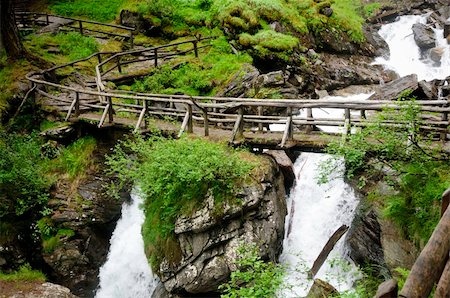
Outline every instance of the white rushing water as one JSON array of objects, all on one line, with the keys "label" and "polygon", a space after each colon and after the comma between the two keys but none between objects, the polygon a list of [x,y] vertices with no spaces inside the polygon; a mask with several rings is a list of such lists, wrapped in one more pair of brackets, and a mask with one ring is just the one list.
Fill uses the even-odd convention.
[{"label": "white rushing water", "polygon": [[127,298],[150,297],[155,287],[157,282],[152,273],[144,252],[144,245],[141,233],[141,227],[144,221],[144,212],[138,207],[142,202],[142,198],[137,193],[133,193],[131,203],[125,202],[122,206],[122,215],[116,227],[110,240],[111,244],[106,263],[100,269],[99,277],[100,279],[99,288],[96,294],[95,298]]},{"label": "white rushing water", "polygon": [[402,16],[395,22],[389,24],[383,25],[378,33],[385,39],[389,46],[390,52],[389,58],[379,57],[375,60],[375,64],[379,64],[383,65],[387,68],[396,71],[401,77],[411,74],[417,74],[419,80],[445,79],[449,74],[450,64],[450,48],[445,38],[444,38],[442,29],[435,29],[437,43],[437,47],[442,53],[441,65],[437,65],[429,58],[427,54],[423,55],[414,40],[412,26],[416,23],[426,23],[427,16],[407,15],[409,16]]},{"label": "white rushing water", "polygon": [[[358,202],[358,200],[352,188],[344,182],[342,175],[344,170],[342,163],[336,164],[336,170],[328,183],[319,185],[316,180],[320,170],[320,163],[328,160],[331,155],[314,153],[302,153],[295,163],[294,168],[297,181],[288,199],[288,213],[285,224],[285,238],[283,244],[283,251],[279,260],[286,265],[288,269],[287,276],[285,280],[286,285],[278,297],[301,297],[307,294],[313,281],[306,276],[308,271],[333,233],[342,225],[351,225]],[[355,265],[346,259],[346,249],[344,243],[344,236],[336,245],[318,273],[316,277],[327,281],[340,291],[350,290],[359,275]]]}]

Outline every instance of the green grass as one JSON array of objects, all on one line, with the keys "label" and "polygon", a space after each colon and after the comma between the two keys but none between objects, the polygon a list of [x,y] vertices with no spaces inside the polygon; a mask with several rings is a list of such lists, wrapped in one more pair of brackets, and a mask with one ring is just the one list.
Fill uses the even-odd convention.
[{"label": "green grass", "polygon": [[251,63],[252,59],[246,54],[236,55],[231,52],[230,46],[227,42],[224,37],[222,37],[212,42],[213,46],[207,53],[201,53],[199,59],[191,59],[185,64],[174,69],[170,65],[166,65],[157,70],[153,75],[148,76],[142,80],[138,80],[133,84],[132,89],[139,92],[166,93],[171,94],[180,93],[194,96],[197,95],[211,95],[224,86],[227,81],[246,63]]},{"label": "green grass", "polygon": [[5,274],[7,273],[0,272],[0,280],[3,281],[19,281],[23,282],[28,281],[37,281],[44,282],[46,279],[45,275],[41,272],[37,270],[33,270],[30,265],[27,264],[20,267],[19,270],[13,273]]},{"label": "green grass", "polygon": [[[213,143],[205,140],[184,138],[179,140],[170,140],[157,138],[145,141],[139,138],[135,142],[131,141],[116,147],[114,155],[107,159],[108,166],[122,182],[131,180],[139,186],[141,191],[145,196],[144,210],[146,215],[142,230],[147,254],[150,258],[152,266],[156,269],[166,252],[174,253],[177,245],[173,239],[175,220],[180,214],[188,214],[202,206],[204,201],[211,194],[217,204],[229,200],[235,200],[234,193],[242,180],[249,174],[251,169],[256,165],[254,161],[243,160],[243,153],[230,149],[224,144]],[[136,160],[130,160],[128,153],[136,156]]]},{"label": "green grass", "polygon": [[120,9],[127,0],[73,0],[69,1],[59,0],[50,0],[49,9],[54,13],[60,15],[72,17],[84,17],[89,19],[98,21],[102,22],[106,22],[114,20],[120,13]]},{"label": "green grass", "polygon": [[96,140],[92,137],[88,136],[79,139],[62,150],[59,156],[48,163],[48,172],[55,176],[61,175],[72,180],[84,174],[87,169],[93,164],[93,156],[94,152],[97,147]]},{"label": "green grass", "polygon": [[68,33],[59,33],[55,35],[51,34],[31,35],[27,37],[24,43],[27,48],[35,54],[41,56],[46,60],[57,64],[61,64],[79,59],[84,58],[98,51],[99,49],[99,43],[92,37],[84,36],[77,32],[70,32]]}]

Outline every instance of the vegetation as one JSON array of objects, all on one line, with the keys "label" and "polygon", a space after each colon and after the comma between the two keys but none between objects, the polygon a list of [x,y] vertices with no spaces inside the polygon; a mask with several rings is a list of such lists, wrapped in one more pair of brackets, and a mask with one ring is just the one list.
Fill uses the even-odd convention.
[{"label": "vegetation", "polygon": [[0,131],[0,169],[0,202],[0,218],[10,215],[20,216],[28,212],[32,209],[42,207],[48,201],[48,189],[50,185],[50,181],[45,174],[45,160],[41,159],[40,146],[40,142],[36,135],[30,135],[10,134]]},{"label": "vegetation", "polygon": [[[135,141],[124,142],[117,146],[113,155],[106,159],[112,173],[116,174],[122,184],[131,181],[135,182],[145,197],[144,209],[146,218],[143,227],[143,234],[146,252],[151,258],[151,263],[155,268],[164,254],[174,249],[164,249],[168,246],[173,245],[171,239],[174,229],[175,219],[182,214],[188,214],[201,205],[208,196],[212,196],[218,207],[221,202],[234,199],[234,193],[239,182],[246,176],[254,166],[254,162],[242,159],[246,155],[241,152],[232,150],[223,144],[212,143],[204,140],[183,138],[179,140],[164,139],[155,137],[145,140],[137,137]],[[130,154],[134,155],[136,159],[130,160]]]},{"label": "vegetation", "polygon": [[[428,146],[431,140],[420,132],[419,107],[414,102],[414,98],[405,97],[409,100],[399,101],[402,108],[396,111],[388,109],[378,115],[376,121],[357,133],[350,135],[346,143],[332,143],[328,148],[328,152],[345,158],[347,178],[359,177],[359,186],[364,187],[368,182],[382,179],[392,188],[391,195],[379,194],[376,190],[368,195],[383,206],[385,215],[399,225],[409,239],[414,240],[420,245],[427,241],[439,219],[439,202],[442,194],[449,185],[450,175],[447,170],[448,158],[439,148]],[[387,127],[380,124],[391,120],[401,121],[404,125],[393,127]],[[328,166],[328,172],[332,170],[332,166]]]},{"label": "vegetation", "polygon": [[46,279],[45,275],[41,272],[36,270],[33,270],[29,264],[27,264],[20,267],[19,270],[13,273],[8,274],[1,272],[0,273],[0,281],[13,281],[17,282],[36,281],[44,282]]},{"label": "vegetation", "polygon": [[102,22],[110,21],[115,19],[120,11],[120,9],[127,0],[75,0],[71,1],[57,0],[50,0],[49,9],[55,13],[55,14],[72,17],[85,17],[94,20]]},{"label": "vegetation", "polygon": [[191,95],[210,95],[214,93],[227,82],[228,79],[241,68],[244,63],[251,63],[251,59],[247,54],[235,55],[232,53],[231,48],[223,36],[212,42],[212,47],[206,54],[202,54],[199,59],[196,59],[177,67],[174,70],[171,65],[165,65],[160,68],[153,74],[148,76],[142,80],[136,81],[132,88],[133,90],[141,92],[163,93],[172,94],[181,93]]},{"label": "vegetation", "polygon": [[27,37],[24,43],[27,49],[40,56],[46,60],[57,64],[61,64],[79,59],[84,58],[98,51],[99,50],[99,46],[96,40],[92,37],[82,35],[77,32],[70,32],[66,33],[33,35]]},{"label": "vegetation", "polygon": [[285,271],[281,265],[270,262],[264,262],[259,255],[257,246],[246,244],[239,247],[238,252],[239,256],[237,262],[238,269],[231,273],[231,281],[220,286],[219,290],[224,291],[220,298],[258,298],[275,297],[277,292],[283,284],[283,278]]},{"label": "vegetation", "polygon": [[61,242],[62,238],[69,238],[75,235],[74,231],[70,229],[58,228],[52,220],[48,217],[44,217],[37,221],[37,228],[39,232],[42,242],[42,247],[44,252],[49,253],[53,252]]}]

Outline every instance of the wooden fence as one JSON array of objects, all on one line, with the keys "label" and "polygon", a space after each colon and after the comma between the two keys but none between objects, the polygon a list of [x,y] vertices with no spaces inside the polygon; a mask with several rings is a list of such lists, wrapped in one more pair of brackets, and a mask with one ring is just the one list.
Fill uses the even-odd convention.
[{"label": "wooden fence", "polygon": [[[98,33],[112,36],[121,37],[133,44],[135,28],[120,25],[104,23],[76,18],[60,16],[46,13],[37,13],[33,12],[15,11],[16,23],[24,27],[37,26],[47,26],[55,22],[55,19],[59,19],[67,22],[61,25],[65,27],[78,32],[83,35],[87,35],[93,33]],[[112,30],[106,30],[108,29],[114,29]],[[122,31],[119,33],[116,31]]]}]

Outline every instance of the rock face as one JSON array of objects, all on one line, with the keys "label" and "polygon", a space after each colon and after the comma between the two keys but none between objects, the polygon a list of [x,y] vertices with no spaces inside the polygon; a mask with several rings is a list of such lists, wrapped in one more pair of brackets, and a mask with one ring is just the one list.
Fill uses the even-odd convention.
[{"label": "rock face", "polygon": [[265,153],[269,155],[275,159],[283,174],[284,178],[285,187],[286,193],[288,193],[295,183],[296,179],[294,171],[293,163],[292,161],[286,153],[285,151],[281,150],[270,150],[266,152]]},{"label": "rock face", "polygon": [[76,200],[70,199],[62,192],[56,192],[53,199],[49,202],[49,206],[54,210],[50,218],[53,225],[59,229],[69,229],[73,231],[73,235],[60,238],[55,248],[43,253],[44,260],[51,269],[51,278],[61,284],[68,287],[76,294],[82,296],[90,296],[98,283],[98,269],[105,262],[109,247],[109,241],[116,222],[120,216],[121,202],[126,199],[126,195],[120,200],[108,197],[104,193],[104,185],[109,182],[102,177],[98,176],[89,176],[77,189]]},{"label": "rock face", "polygon": [[258,183],[252,183],[243,187],[237,197],[242,201],[237,205],[225,204],[222,209],[221,216],[217,215],[212,196],[207,199],[204,207],[196,212],[192,216],[179,218],[176,222],[175,231],[182,255],[182,260],[178,264],[170,265],[166,259],[160,265],[158,274],[166,289],[171,293],[190,294],[214,292],[221,283],[228,279],[231,271],[236,270],[237,249],[243,244],[257,244],[260,250],[260,254],[263,259],[275,261],[281,251],[284,232],[284,220],[287,213],[282,173],[274,161],[267,157],[269,166],[267,171],[257,178]]},{"label": "rock face", "polygon": [[359,264],[365,264],[376,265],[372,267],[378,270],[386,267],[383,250],[381,242],[381,227],[378,221],[376,213],[372,210],[362,214],[360,210],[352,223],[352,227],[348,233],[346,239],[350,249],[350,256],[352,260]]},{"label": "rock face", "polygon": [[418,23],[414,24],[412,28],[414,36],[414,39],[416,43],[421,50],[427,50],[436,46],[436,41],[434,32],[431,27],[428,26],[424,24],[423,24]]}]

